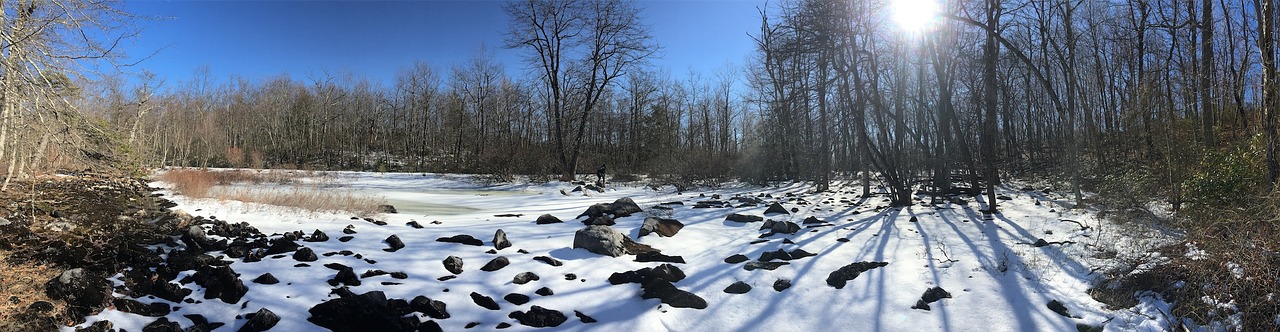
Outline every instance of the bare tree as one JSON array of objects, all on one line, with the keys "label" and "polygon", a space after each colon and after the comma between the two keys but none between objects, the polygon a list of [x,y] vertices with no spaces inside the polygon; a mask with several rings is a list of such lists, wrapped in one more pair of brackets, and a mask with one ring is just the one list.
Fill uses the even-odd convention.
[{"label": "bare tree", "polygon": [[506,4],[505,8],[511,19],[507,47],[526,49],[528,63],[538,71],[537,75],[541,81],[551,134],[560,168],[561,180],[574,180],[586,127],[602,98],[617,79],[643,62],[657,50],[645,26],[640,22],[639,11],[632,2],[620,0],[583,1],[577,0],[528,0]]}]

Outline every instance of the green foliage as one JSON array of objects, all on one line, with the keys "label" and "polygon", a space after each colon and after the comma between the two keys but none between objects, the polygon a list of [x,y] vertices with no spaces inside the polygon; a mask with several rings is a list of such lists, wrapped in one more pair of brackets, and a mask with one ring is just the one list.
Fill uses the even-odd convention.
[{"label": "green foliage", "polygon": [[1253,197],[1257,197],[1261,185],[1265,184],[1265,168],[1261,161],[1264,148],[1259,139],[1253,139],[1248,146],[1227,152],[1211,151],[1204,154],[1199,164],[1198,170],[1189,179],[1181,184],[1188,200],[1197,205],[1221,208],[1241,207]]}]

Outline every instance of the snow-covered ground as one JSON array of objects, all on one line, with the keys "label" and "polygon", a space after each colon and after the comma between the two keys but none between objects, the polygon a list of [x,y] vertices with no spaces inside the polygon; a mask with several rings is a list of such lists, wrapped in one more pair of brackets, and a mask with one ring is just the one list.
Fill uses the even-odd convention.
[{"label": "snow-covered ground", "polygon": [[[376,275],[351,288],[355,295],[380,289],[389,298],[411,299],[420,295],[447,303],[449,319],[433,319],[415,313],[423,321],[434,320],[446,331],[456,331],[475,321],[474,330],[494,330],[501,322],[513,325],[507,330],[530,330],[507,315],[534,305],[563,312],[569,319],[555,330],[682,331],[758,330],[763,331],[1075,331],[1078,325],[1105,326],[1107,330],[1162,331],[1166,325],[1161,313],[1167,305],[1148,297],[1138,307],[1110,310],[1087,294],[1100,273],[1120,261],[1145,254],[1160,238],[1125,230],[1084,211],[1064,209],[1059,193],[1005,189],[1000,214],[986,219],[975,202],[890,208],[884,196],[858,197],[858,186],[837,184],[833,192],[813,193],[809,185],[795,183],[767,187],[736,185],[677,193],[670,186],[656,191],[639,184],[614,186],[603,192],[561,194],[574,186],[559,182],[486,185],[458,175],[337,172],[325,188],[385,197],[400,213],[373,216],[387,226],[352,219],[350,214],[316,213],[278,207],[167,194],[180,208],[194,215],[250,224],[266,234],[321,230],[332,238],[325,242],[300,242],[321,257],[304,268],[288,255],[249,263],[236,260],[231,265],[250,290],[237,304],[205,299],[197,284],[185,284],[200,303],[169,303],[178,308],[166,317],[184,327],[193,325],[184,314],[200,314],[232,331],[245,324],[244,315],[266,307],[282,318],[272,331],[323,331],[308,321],[308,309],[334,297],[327,281],[336,275],[325,263],[342,263],[358,273],[375,269],[408,274],[407,280]],[[608,257],[572,248],[574,233],[585,226],[576,217],[594,203],[607,203],[629,196],[646,211],[618,219],[614,229],[688,263],[676,264],[688,277],[673,285],[706,299],[707,309],[673,308],[655,299],[642,299],[640,284],[610,285],[610,274],[663,264],[634,262],[635,256]],[[802,224],[800,232],[762,237],[761,223],[726,222],[726,214],[737,213],[762,216],[769,203],[777,201],[796,212],[765,217]],[[774,270],[744,270],[744,263],[726,263],[725,258],[740,253],[752,260],[777,249],[800,249],[818,255],[794,260]],[[674,237],[637,236],[646,215],[677,219],[685,225]],[[830,273],[854,262],[888,262],[886,266],[863,272],[840,290],[826,283]],[[81,326],[103,319],[111,320],[116,327],[136,331],[156,319],[108,309]],[[727,202],[736,195],[763,198],[764,204],[741,208],[693,208],[696,202],[716,199]],[[913,309],[926,289],[943,287],[952,296],[930,304],[931,310]],[[484,247],[438,242],[436,238],[468,234],[485,241]],[[451,274],[441,262],[450,255],[462,258],[465,270],[452,280],[437,280]],[[514,246],[489,254],[494,234],[502,228]],[[497,299],[501,310],[489,310],[472,303],[472,291]],[[509,257],[510,265],[491,273],[478,269],[497,256]],[[727,294],[724,289],[739,280],[754,287],[745,294]],[[530,302],[518,306],[501,299],[511,292],[530,296]],[[384,240],[394,233],[407,247],[390,253]],[[520,272],[535,272],[541,279],[519,285],[512,280]],[[281,281],[269,286],[249,281],[267,272]],[[566,222],[538,225],[533,220],[547,212]],[[1051,301],[1062,303],[1075,318],[1065,317],[1048,308]],[[348,224],[357,232],[349,242],[337,241]],[[557,267],[532,259],[546,255],[564,263]],[[775,292],[774,285],[778,279],[790,280],[791,287]],[[574,316],[576,310],[599,321],[586,324]],[[652,207],[675,200],[684,203],[667,210]],[[810,215],[826,223],[821,226],[801,223]],[[550,288],[554,295],[536,296],[535,289]],[[345,249],[359,255],[329,255]],[[405,225],[413,220],[426,227],[419,229]],[[140,298],[144,304],[164,299]],[[1053,244],[1034,246],[1041,239]]]}]

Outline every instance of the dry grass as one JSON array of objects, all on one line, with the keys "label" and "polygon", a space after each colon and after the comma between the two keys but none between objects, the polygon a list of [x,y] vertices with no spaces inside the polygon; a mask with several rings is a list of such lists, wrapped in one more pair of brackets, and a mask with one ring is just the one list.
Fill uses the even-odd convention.
[{"label": "dry grass", "polygon": [[0,271],[0,313],[0,331],[31,331],[40,329],[40,324],[23,314],[26,308],[36,301],[45,301],[53,303],[55,307],[54,313],[63,311],[62,302],[50,300],[44,293],[44,286],[45,282],[57,276],[61,271],[47,265],[40,265],[32,263],[13,263],[8,260],[9,253],[0,249],[0,264],[4,264]]},{"label": "dry grass", "polygon": [[[298,178],[324,176],[308,171],[271,171],[233,170],[217,171],[205,169],[174,169],[159,174],[155,180],[172,183],[177,192],[190,197],[238,201],[292,207],[313,211],[345,211],[368,215],[375,214],[379,205],[386,204],[382,198],[361,196],[345,192],[340,192],[319,188],[329,181],[320,181],[314,184],[301,184]],[[218,187],[234,184],[265,184],[268,183],[287,185],[288,188],[262,190],[260,189]]]}]

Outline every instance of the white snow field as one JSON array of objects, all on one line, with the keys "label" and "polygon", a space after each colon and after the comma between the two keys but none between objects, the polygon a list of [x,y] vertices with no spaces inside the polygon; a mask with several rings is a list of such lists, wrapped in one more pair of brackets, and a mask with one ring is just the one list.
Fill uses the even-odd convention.
[{"label": "white snow field", "polygon": [[[670,186],[654,190],[638,183],[611,186],[604,192],[569,192],[575,186],[562,182],[485,185],[474,176],[431,174],[332,172],[324,190],[339,190],[383,197],[400,211],[372,216],[388,225],[380,226],[345,213],[319,213],[265,205],[184,197],[167,190],[162,192],[191,215],[249,224],[274,238],[285,232],[321,230],[331,238],[324,242],[297,242],[314,250],[319,259],[303,267],[288,254],[249,263],[208,252],[227,261],[250,291],[234,305],[205,297],[196,283],[183,284],[198,303],[168,303],[176,309],[165,317],[187,329],[194,323],[182,315],[197,314],[226,325],[216,330],[235,331],[247,323],[243,316],[265,307],[282,318],[270,331],[325,331],[309,321],[311,307],[336,298],[328,281],[338,272],[323,265],[336,262],[351,267],[358,274],[375,269],[408,274],[405,280],[385,275],[362,278],[362,285],[349,287],[354,294],[383,290],[387,298],[410,300],[419,295],[446,303],[449,319],[437,319],[411,312],[423,322],[433,320],[446,331],[475,330],[504,330],[667,331],[1076,331],[1079,325],[1104,327],[1109,331],[1161,331],[1168,325],[1161,312],[1169,309],[1160,299],[1148,295],[1138,307],[1109,310],[1086,293],[1101,273],[1120,260],[1143,255],[1162,240],[1158,233],[1140,234],[1098,219],[1092,212],[1064,209],[1067,199],[1057,192],[1003,189],[999,215],[984,219],[980,201],[926,205],[928,198],[909,208],[890,208],[884,195],[861,198],[856,183],[837,183],[830,192],[814,193],[810,185],[795,183],[767,187],[736,184],[677,193]],[[674,263],[687,277],[672,284],[706,300],[706,309],[676,308],[655,299],[642,299],[640,283],[610,284],[611,274],[664,264],[636,261],[633,255],[610,257],[572,248],[575,232],[585,226],[577,217],[591,205],[628,197],[633,199],[645,211],[617,219],[613,228],[668,255],[684,257],[685,264]],[[727,263],[726,258],[740,253],[751,261],[776,250],[801,250],[817,255],[795,259],[775,269],[744,270],[745,262]],[[536,306],[561,312],[569,319],[558,326],[545,328],[526,327],[507,315]],[[725,220],[733,212],[800,224],[796,234],[778,234],[762,238],[761,222],[742,223]],[[137,330],[157,319],[108,309],[79,326],[107,319],[118,329]],[[645,216],[673,218],[685,225],[674,237],[637,236]],[[838,290],[826,282],[830,273],[854,262],[888,262],[862,273]],[[693,208],[698,201],[718,200],[740,205],[734,196],[752,196],[764,201],[753,207]],[[951,296],[929,304],[930,310],[913,309],[928,288],[942,287]],[[484,241],[483,246],[438,242],[437,238],[466,234]],[[513,246],[491,254],[493,233],[503,229]],[[463,259],[463,272],[452,278],[441,262],[450,255]],[[472,302],[472,291],[496,299],[500,310],[489,310]],[[498,255],[509,259],[510,265],[491,273],[479,269]],[[730,294],[724,290],[739,280],[753,287],[747,294]],[[405,248],[390,253],[384,240],[394,234],[404,241]],[[530,302],[518,306],[502,299],[511,292],[530,296]],[[763,215],[771,202],[779,202],[794,213]],[[550,213],[566,222],[535,225],[537,216]],[[541,279],[516,285],[513,276],[530,271]],[[250,281],[269,272],[281,282],[269,286]],[[1051,300],[1062,304],[1073,318],[1064,316],[1048,308]],[[337,240],[349,224],[356,232],[348,243]],[[545,255],[564,263],[558,267],[533,259]],[[778,279],[788,280],[791,286],[778,292],[773,288]],[[534,292],[545,286],[555,293],[544,297]],[[575,310],[598,321],[584,324]],[[143,303],[168,301],[144,296]],[[802,222],[812,215],[822,224]],[[330,254],[344,250],[363,256]],[[423,228],[406,226],[416,220]],[[1052,244],[1034,246],[1041,239]]]}]

